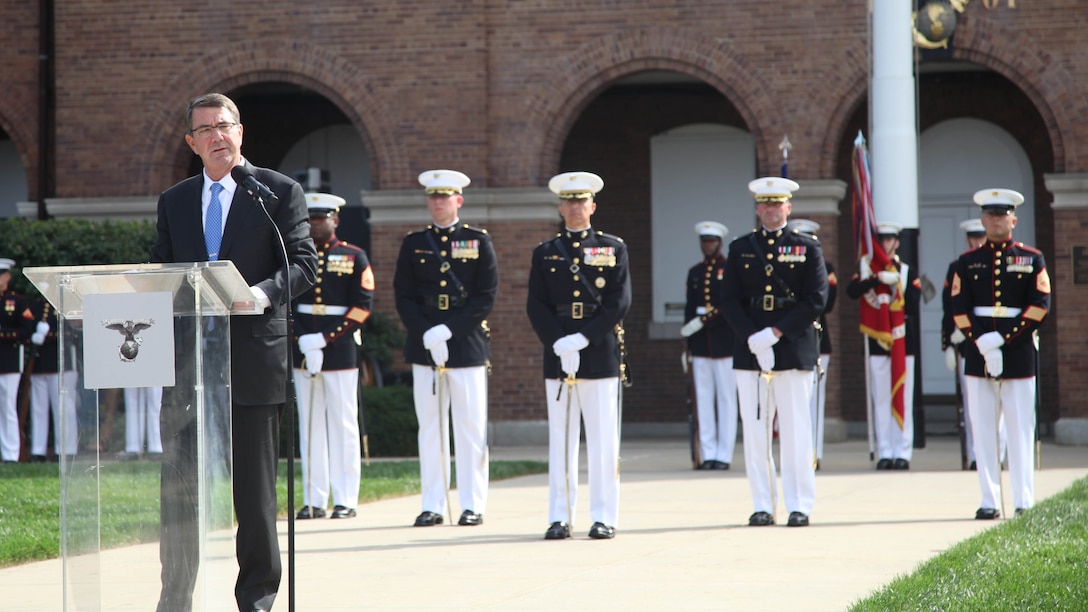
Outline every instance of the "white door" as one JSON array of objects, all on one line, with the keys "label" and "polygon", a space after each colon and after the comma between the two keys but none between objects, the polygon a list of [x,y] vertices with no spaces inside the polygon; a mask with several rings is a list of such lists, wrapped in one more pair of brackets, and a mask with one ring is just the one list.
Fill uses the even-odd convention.
[{"label": "white door", "polygon": [[1028,157],[1015,139],[996,124],[975,119],[946,120],[922,132],[920,144],[919,185],[919,226],[920,274],[926,275],[938,292],[928,304],[923,301],[921,311],[922,373],[924,394],[954,394],[955,382],[952,372],[947,369],[940,348],[940,329],[942,314],[940,295],[948,265],[966,249],[964,233],[958,226],[963,220],[979,217],[979,207],[972,202],[973,193],[981,189],[994,187],[1015,189],[1025,195],[1025,203],[1017,209],[1018,224],[1014,232],[1014,239],[1030,244],[1035,244],[1033,174]]}]

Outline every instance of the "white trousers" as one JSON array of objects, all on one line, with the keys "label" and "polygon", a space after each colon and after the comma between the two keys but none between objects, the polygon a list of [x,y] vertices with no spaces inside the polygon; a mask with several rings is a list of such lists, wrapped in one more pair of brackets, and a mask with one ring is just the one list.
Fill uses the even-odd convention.
[{"label": "white trousers", "polygon": [[[974,435],[967,397],[967,386],[965,370],[965,359],[959,356],[958,361],[958,371],[961,393],[963,397],[964,407],[964,424],[967,454],[969,463],[976,460],[973,441]],[[1004,459],[1007,445],[1007,436],[1004,419],[1002,418],[999,425],[1001,429],[1000,436],[1001,457]]]},{"label": "white trousers", "polygon": [[[62,410],[59,373],[31,374],[31,455],[46,456],[50,414],[54,424],[54,450],[57,455],[74,455],[77,450],[76,387],[77,377],[75,372],[66,372],[65,381],[67,405]],[[156,432],[159,425],[156,421]]]},{"label": "white trousers", "polygon": [[754,510],[774,514],[777,488],[771,442],[774,417],[778,412],[782,491],[787,511],[811,514],[815,500],[815,472],[813,462],[812,424],[809,410],[812,387],[812,372],[808,370],[775,371],[769,386],[757,371],[735,370],[739,396],[743,432],[746,473],[753,500]]},{"label": "white trousers", "polygon": [[[484,366],[446,369],[439,385],[437,369],[413,363],[414,400],[419,429],[418,436],[422,492],[422,510],[446,515],[448,511],[445,493],[450,484],[449,431],[451,419],[456,456],[456,473],[458,497],[462,511],[470,510],[480,514],[486,513],[489,476],[487,437],[487,378]],[[439,405],[438,393],[441,389],[443,407]]]},{"label": "white trousers", "polygon": [[737,434],[738,412],[736,379],[734,374],[732,357],[722,358],[692,357],[692,367],[699,431],[699,441],[702,461],[713,460],[732,464]]},{"label": "white trousers", "polygon": [[869,359],[870,369],[870,385],[873,409],[873,423],[877,446],[877,456],[881,459],[911,459],[913,448],[913,401],[914,379],[914,356],[906,356],[906,379],[904,385],[904,416],[902,429],[892,413],[891,357],[870,355]]},{"label": "white trousers", "polygon": [[815,449],[817,459],[822,459],[824,442],[825,407],[826,403],[826,390],[827,374],[829,367],[831,354],[820,354],[820,363],[823,368],[824,376],[819,376],[819,369],[815,369],[813,375],[814,379],[813,392],[810,402],[810,414],[814,429]]},{"label": "white trousers", "polygon": [[982,496],[980,508],[1001,509],[1001,495],[998,480],[1001,476],[998,454],[998,438],[997,419],[999,408],[1007,427],[1007,445],[1010,487],[1014,508],[1031,508],[1034,503],[1033,481],[1034,455],[1034,437],[1036,420],[1035,405],[1035,378],[996,381],[967,375],[967,401],[974,430],[974,447]]},{"label": "white trousers", "polygon": [[[573,522],[571,517],[576,515],[577,502],[580,419],[585,422],[585,429],[591,521],[618,528],[619,478],[618,376],[601,379],[580,379],[572,386],[558,379],[545,379],[548,408],[549,432],[549,522]],[[568,493],[570,510],[568,514]]]},{"label": "white trousers", "polygon": [[323,509],[327,507],[331,496],[334,504],[354,508],[358,506],[361,471],[361,452],[358,410],[358,369],[322,371],[320,376],[312,378],[303,369],[294,369],[294,379],[298,404],[300,451],[303,477],[304,505]]},{"label": "white trousers", "polygon": [[143,453],[146,445],[146,451],[150,453],[162,453],[162,448],[160,430],[160,418],[162,399],[162,387],[157,387],[124,388],[126,447],[126,453]]},{"label": "white trousers", "polygon": [[0,458],[4,461],[18,461],[20,448],[20,436],[18,420],[17,404],[18,388],[20,377],[20,373],[2,373],[0,377]]}]

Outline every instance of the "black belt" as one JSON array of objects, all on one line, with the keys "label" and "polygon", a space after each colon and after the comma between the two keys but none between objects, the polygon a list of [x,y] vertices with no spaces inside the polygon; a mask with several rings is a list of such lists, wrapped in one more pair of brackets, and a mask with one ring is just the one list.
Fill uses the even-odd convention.
[{"label": "black belt", "polygon": [[783,310],[794,307],[799,301],[795,298],[781,297],[769,294],[761,296],[750,298],[750,307],[754,310],[768,311]]},{"label": "black belt", "polygon": [[432,296],[430,295],[423,297],[423,305],[430,307],[435,307],[439,310],[447,310],[451,308],[458,308],[464,305],[465,299],[458,295],[442,294]]},{"label": "black belt", "polygon": [[575,302],[568,304],[560,304],[556,305],[556,314],[561,317],[568,317],[572,319],[579,320],[585,318],[594,316],[597,312],[599,308],[597,304],[580,302]]}]

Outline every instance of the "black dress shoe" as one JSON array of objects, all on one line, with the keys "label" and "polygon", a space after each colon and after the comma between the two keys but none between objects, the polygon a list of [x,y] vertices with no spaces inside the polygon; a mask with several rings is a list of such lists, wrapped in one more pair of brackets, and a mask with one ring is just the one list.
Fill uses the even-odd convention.
[{"label": "black dress shoe", "polygon": [[726,462],[718,461],[714,461],[714,465],[713,469],[718,470],[730,470],[730,464]]},{"label": "black dress shoe", "polygon": [[891,470],[893,467],[893,463],[892,459],[888,458],[882,458],[877,462],[876,467],[877,470]]},{"label": "black dress shoe", "polygon": [[969,466],[969,470],[972,471],[977,471],[977,462],[975,461],[971,461]]},{"label": "black dress shoe", "polygon": [[894,460],[892,469],[897,470],[909,470],[910,465],[909,461],[901,458],[898,458]]},{"label": "black dress shoe", "polygon": [[1001,514],[999,510],[992,508],[979,508],[976,513],[975,519],[980,520],[993,520],[999,518]]},{"label": "black dress shoe", "polygon": [[600,522],[595,522],[590,529],[588,536],[593,539],[611,539],[615,537],[615,529]]},{"label": "black dress shoe", "polygon": [[45,463],[47,459],[44,455],[31,455],[29,462],[32,463]]},{"label": "black dress shoe", "polygon": [[353,508],[349,508],[342,505],[335,505],[330,517],[333,519],[352,518],[357,516],[356,510]]},{"label": "black dress shoe", "polygon": [[1014,512],[1015,517],[1016,516],[1021,516],[1027,510],[1024,508],[1016,508]]},{"label": "black dress shoe", "polygon": [[547,540],[553,540],[566,539],[571,537],[569,526],[566,522],[553,522],[547,530],[544,537]]},{"label": "black dress shoe", "polygon": [[775,524],[774,518],[770,513],[762,511],[757,511],[751,515],[748,522],[749,526],[766,526]]},{"label": "black dress shoe", "polygon": [[790,513],[787,525],[790,527],[801,527],[809,525],[809,518],[806,514],[796,511]]},{"label": "black dress shoe", "polygon": [[483,516],[470,510],[464,510],[459,519],[458,525],[465,526],[473,526],[483,524]]},{"label": "black dress shoe", "polygon": [[701,462],[698,468],[700,470],[710,470],[714,469],[713,462],[715,461],[709,460]]},{"label": "black dress shoe", "polygon": [[314,518],[325,518],[326,514],[325,509],[321,508],[307,506],[303,506],[296,516],[296,520],[308,520]]},{"label": "black dress shoe", "polygon": [[442,515],[429,511],[424,511],[415,519],[414,526],[418,527],[425,526],[431,526],[444,523],[444,519]]}]

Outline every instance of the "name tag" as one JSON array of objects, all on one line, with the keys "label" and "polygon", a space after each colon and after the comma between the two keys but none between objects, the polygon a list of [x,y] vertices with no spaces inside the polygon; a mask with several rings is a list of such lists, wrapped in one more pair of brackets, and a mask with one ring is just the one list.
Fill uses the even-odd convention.
[{"label": "name tag", "polygon": [[458,240],[451,242],[450,246],[451,250],[451,257],[455,259],[479,259],[479,240]]},{"label": "name tag", "polygon": [[615,247],[587,247],[583,249],[584,256],[583,260],[586,266],[607,267],[614,267],[616,263]]}]

